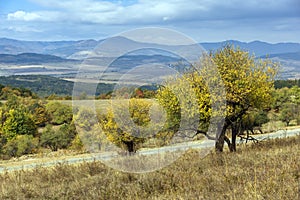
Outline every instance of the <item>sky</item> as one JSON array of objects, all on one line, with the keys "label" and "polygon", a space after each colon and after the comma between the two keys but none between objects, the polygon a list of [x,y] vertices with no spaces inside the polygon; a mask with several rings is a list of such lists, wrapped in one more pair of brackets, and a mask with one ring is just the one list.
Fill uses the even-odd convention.
[{"label": "sky", "polygon": [[238,40],[246,42],[258,40],[272,43],[285,42],[296,42],[300,43],[300,0],[228,0],[224,1],[220,0],[113,0],[11,0],[0,0],[0,38],[4,37],[22,40],[39,40],[43,41],[64,40],[101,39],[119,34],[121,32],[137,28],[150,27],[160,27],[173,29],[182,33],[190,37],[199,42],[213,42],[229,40]]}]

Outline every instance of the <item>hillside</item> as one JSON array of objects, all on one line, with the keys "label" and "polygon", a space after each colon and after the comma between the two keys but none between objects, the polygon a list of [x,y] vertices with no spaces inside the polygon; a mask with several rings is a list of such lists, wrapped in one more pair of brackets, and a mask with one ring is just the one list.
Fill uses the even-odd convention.
[{"label": "hillside", "polygon": [[[50,76],[40,75],[21,75],[23,76],[16,75],[12,75],[14,76],[3,77],[5,76],[0,76],[0,84],[5,85],[7,85],[13,87],[26,88],[37,94],[39,96],[44,97],[53,94],[60,96],[72,96],[73,88],[74,84],[73,82]],[[106,84],[102,83],[98,85],[96,95],[106,93],[113,90],[114,84]]]},{"label": "hillside", "polygon": [[7,64],[14,64],[18,65],[20,64],[24,65],[25,64],[32,65],[32,64],[36,65],[46,63],[56,63],[71,62],[75,62],[78,60],[66,59],[56,56],[52,55],[48,55],[33,53],[22,53],[20,54],[15,55],[11,54],[0,54],[0,63]]}]

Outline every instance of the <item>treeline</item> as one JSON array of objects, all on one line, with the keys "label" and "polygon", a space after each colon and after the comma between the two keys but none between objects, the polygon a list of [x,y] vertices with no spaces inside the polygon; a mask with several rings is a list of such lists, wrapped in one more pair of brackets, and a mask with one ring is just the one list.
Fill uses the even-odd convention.
[{"label": "treeline", "polygon": [[290,88],[294,86],[296,86],[300,87],[300,79],[296,79],[292,80],[275,80],[274,85],[275,89],[285,88],[284,87]]},{"label": "treeline", "polygon": [[34,93],[29,89],[21,87],[22,88],[17,88],[13,87],[5,86],[1,84],[0,85],[0,100],[7,100],[9,96],[14,95],[22,97],[26,97],[37,98],[37,95]]},{"label": "treeline", "polygon": [[[27,89],[31,91],[40,97],[46,98],[50,96],[63,97],[71,97],[73,92],[74,82],[69,81],[58,78],[52,76],[42,75],[14,75],[10,76],[0,76],[0,84],[14,88]],[[99,83],[96,91],[95,95],[105,94],[113,90],[115,84]]]},{"label": "treeline", "polygon": [[[17,91],[22,94],[26,96],[38,96],[43,98],[58,99],[66,99],[70,100],[73,92],[74,82],[69,81],[58,78],[52,76],[44,75],[14,75],[10,76],[0,76],[0,89],[1,89],[7,86],[16,92]],[[112,91],[114,90],[115,84],[99,83],[95,94],[98,99],[107,99],[111,98]],[[274,85],[275,89],[278,89],[286,87],[289,88],[296,86],[300,87],[300,79],[296,79],[292,80],[275,80]],[[142,87],[138,89],[144,93],[146,93],[155,91],[160,87],[156,85],[147,85]],[[5,99],[5,97],[0,97],[1,100]],[[146,94],[148,98],[149,94]],[[139,94],[136,95],[139,96]]]},{"label": "treeline", "polygon": [[[18,96],[28,97],[29,96],[36,98],[38,97],[50,100],[71,100],[74,86],[74,82],[69,81],[54,77],[45,75],[14,75],[5,77],[3,76],[0,77],[0,100],[5,100],[10,93],[14,93]],[[98,83],[95,93],[95,98],[98,99],[111,99],[113,92],[117,93],[120,91],[114,91],[116,84]],[[132,97],[145,98],[152,98],[160,86],[153,84],[141,86],[133,92]],[[79,97],[79,99],[94,98],[94,97],[89,97],[83,92]],[[85,83],[83,88],[90,88],[90,84]],[[127,90],[131,90],[128,87]],[[3,90],[1,89],[6,88]]]}]

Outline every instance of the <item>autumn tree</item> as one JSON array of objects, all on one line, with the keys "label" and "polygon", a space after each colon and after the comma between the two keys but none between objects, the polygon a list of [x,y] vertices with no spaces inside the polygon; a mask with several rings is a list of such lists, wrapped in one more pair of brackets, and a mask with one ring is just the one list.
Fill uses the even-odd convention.
[{"label": "autumn tree", "polygon": [[37,132],[37,128],[32,117],[29,113],[25,112],[24,109],[19,108],[17,109],[12,109],[8,111],[7,117],[3,125],[2,130],[5,136],[8,140],[10,140],[14,138],[18,135],[31,135],[35,136]]},{"label": "autumn tree", "polygon": [[[151,120],[151,116],[150,109],[153,104],[150,100],[135,99],[133,98],[129,100],[128,104],[124,103],[118,103],[118,106],[115,106],[114,109],[109,109],[107,113],[99,115],[100,125],[104,133],[109,141],[113,143],[117,146],[129,152],[130,153],[134,153],[140,146],[143,143],[150,138],[154,136],[151,134],[157,132],[156,128],[160,126],[150,126]],[[158,113],[154,111],[153,113]],[[151,123],[156,123],[155,121]],[[159,118],[155,118],[159,120]]]},{"label": "autumn tree", "polygon": [[274,100],[273,107],[278,115],[278,119],[285,123],[288,126],[292,120],[296,120],[298,125],[299,123],[300,125],[300,89],[298,86],[294,86],[290,88],[285,87],[278,89],[274,92]]},{"label": "autumn tree", "polygon": [[49,113],[51,121],[50,120],[51,124],[56,125],[60,125],[66,123],[70,123],[72,120],[73,114],[72,107],[68,105],[60,103],[61,102],[56,101],[52,101],[47,104],[46,105],[46,111]]},{"label": "autumn tree", "polygon": [[38,99],[26,98],[21,98],[20,100],[20,104],[23,105],[25,105],[25,110],[26,108],[27,112],[31,114],[35,123],[38,127],[43,127],[48,123],[50,122],[50,114],[47,112],[45,104],[47,104],[43,101]]},{"label": "autumn tree", "polygon": [[[277,65],[269,60],[264,60],[256,59],[247,52],[232,46],[226,46],[213,53],[212,51],[209,55],[204,55],[198,63],[192,65],[189,71],[171,83],[167,83],[165,87],[160,89],[157,96],[168,114],[168,119],[171,120],[171,128],[177,128],[182,119],[182,111],[179,114],[179,110],[188,110],[185,106],[190,105],[170,91],[179,90],[190,90],[190,93],[193,93],[197,100],[197,113],[191,113],[190,115],[199,116],[199,125],[196,129],[196,133],[200,133],[207,134],[209,124],[211,118],[220,115],[224,122],[223,126],[217,126],[216,135],[215,139],[216,143],[215,147],[218,152],[223,152],[224,142],[226,141],[231,151],[236,151],[236,137],[239,131],[237,122],[251,109],[256,109],[260,110],[266,107],[270,106],[272,97],[271,92],[273,88],[274,78],[277,71]],[[224,113],[214,113],[212,102],[218,102],[218,99],[225,99],[225,106]],[[212,95],[213,90],[220,85],[224,87],[225,93],[219,93],[219,95]],[[230,129],[231,131],[231,140],[224,134]],[[216,66],[218,74],[211,70]]]},{"label": "autumn tree", "polygon": [[74,138],[72,146],[83,147],[88,151],[93,152],[97,151],[102,150],[109,141],[105,140],[106,136],[102,131],[97,119],[96,113],[97,112],[92,109],[87,107],[79,106],[74,109],[74,124],[76,125],[76,129],[77,133],[76,137]]}]

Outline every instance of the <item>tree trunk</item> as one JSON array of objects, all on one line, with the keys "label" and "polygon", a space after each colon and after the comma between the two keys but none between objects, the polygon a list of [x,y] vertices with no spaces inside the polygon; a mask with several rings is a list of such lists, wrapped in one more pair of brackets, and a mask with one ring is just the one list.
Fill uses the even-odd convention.
[{"label": "tree trunk", "polygon": [[127,150],[130,155],[134,153],[135,153],[134,142],[132,141],[127,141],[125,142],[124,142],[126,146]]},{"label": "tree trunk", "polygon": [[232,145],[229,138],[228,138],[225,134],[224,139],[228,146],[231,153],[233,150],[232,149]]},{"label": "tree trunk", "polygon": [[228,126],[224,126],[222,129],[222,130],[219,137],[217,137],[215,145],[215,148],[216,152],[223,152],[224,143],[225,139],[225,134],[227,127]]},{"label": "tree trunk", "polygon": [[233,126],[232,124],[232,133],[231,146],[230,150],[231,152],[235,152],[236,150],[236,138],[238,134],[239,130],[238,124],[234,124]]}]

